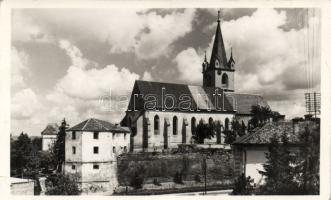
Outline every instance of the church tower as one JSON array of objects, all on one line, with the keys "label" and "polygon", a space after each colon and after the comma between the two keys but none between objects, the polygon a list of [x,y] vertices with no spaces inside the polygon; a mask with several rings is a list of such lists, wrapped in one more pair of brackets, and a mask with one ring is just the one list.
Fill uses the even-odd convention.
[{"label": "church tower", "polygon": [[206,54],[204,61],[202,65],[203,71],[203,87],[218,87],[224,89],[224,91],[234,92],[234,74],[235,70],[234,68],[235,62],[233,58],[232,51],[231,47],[231,55],[229,60],[227,60],[223,39],[220,24],[220,11],[218,11],[217,27],[211,56],[209,64],[207,61]]}]

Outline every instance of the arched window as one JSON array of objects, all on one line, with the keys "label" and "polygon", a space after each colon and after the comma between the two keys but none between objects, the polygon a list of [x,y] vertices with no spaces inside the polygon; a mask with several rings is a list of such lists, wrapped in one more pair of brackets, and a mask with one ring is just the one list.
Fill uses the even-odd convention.
[{"label": "arched window", "polygon": [[193,117],[191,119],[191,130],[193,136],[195,134],[196,126],[196,119],[197,118]]},{"label": "arched window", "polygon": [[157,115],[155,115],[154,120],[154,134],[157,135],[159,134],[159,132],[160,126],[159,128],[160,125],[159,120],[159,116]]},{"label": "arched window", "polygon": [[175,115],[173,118],[173,135],[177,135],[178,131],[178,119]]},{"label": "arched window", "polygon": [[212,125],[213,123],[213,118],[211,116],[208,121],[209,125]]},{"label": "arched window", "polygon": [[225,130],[229,130],[229,119],[227,117],[225,120]]},{"label": "arched window", "polygon": [[223,86],[228,87],[228,76],[225,72],[222,76],[222,84]]}]

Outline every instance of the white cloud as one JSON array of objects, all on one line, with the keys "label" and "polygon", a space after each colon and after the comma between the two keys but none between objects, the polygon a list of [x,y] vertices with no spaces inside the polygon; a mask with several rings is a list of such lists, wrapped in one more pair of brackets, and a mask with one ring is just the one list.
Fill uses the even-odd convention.
[{"label": "white cloud", "polygon": [[142,77],[142,80],[149,81],[153,81],[154,79],[151,74],[150,72],[146,71],[145,71]]},{"label": "white cloud", "polygon": [[66,38],[72,40],[96,40],[100,42],[107,42],[110,46],[110,53],[135,52],[138,58],[145,59],[155,58],[161,55],[167,55],[173,42],[191,31],[192,27],[191,23],[196,12],[192,9],[186,9],[182,11],[175,10],[163,16],[159,15],[154,11],[150,12],[142,12],[138,9],[129,9],[100,9],[96,10],[76,9],[71,10],[65,9],[48,10],[48,9],[28,11],[16,10],[13,14],[13,41],[32,41],[32,38],[45,41],[53,42],[58,38]]},{"label": "white cloud", "polygon": [[26,88],[14,94],[14,95],[11,100],[11,114],[14,119],[28,119],[30,118],[37,112],[41,109],[41,104],[33,90]]},{"label": "white cloud", "polygon": [[202,68],[201,63],[202,63],[202,59],[201,58],[193,48],[189,48],[185,50],[184,50],[177,55],[175,59],[176,65],[180,75],[180,78],[185,81],[190,83],[197,84],[202,84],[202,74],[201,72]]},{"label": "white cloud", "polygon": [[28,61],[28,57],[26,53],[22,51],[18,51],[16,48],[12,48],[11,51],[11,87],[13,91],[11,92],[24,88],[26,84],[25,77],[27,77],[28,73],[27,66]]}]

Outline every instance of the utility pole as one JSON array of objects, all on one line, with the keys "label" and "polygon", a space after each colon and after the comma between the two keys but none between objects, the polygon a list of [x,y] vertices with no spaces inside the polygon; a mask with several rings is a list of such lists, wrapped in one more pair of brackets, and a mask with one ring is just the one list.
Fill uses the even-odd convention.
[{"label": "utility pole", "polygon": [[305,97],[306,111],[308,114],[314,114],[315,119],[319,113],[320,115],[320,110],[321,94],[319,93],[314,92],[312,93],[305,93]]},{"label": "utility pole", "polygon": [[208,194],[207,193],[207,167],[206,158],[206,154],[203,159],[203,164],[202,162],[204,177],[204,195]]}]

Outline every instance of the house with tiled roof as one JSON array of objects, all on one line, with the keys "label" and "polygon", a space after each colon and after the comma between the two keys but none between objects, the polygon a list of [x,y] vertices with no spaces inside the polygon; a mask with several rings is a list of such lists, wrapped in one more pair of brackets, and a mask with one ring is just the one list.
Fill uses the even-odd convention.
[{"label": "house with tiled roof", "polygon": [[[218,19],[215,37],[209,62],[208,63],[206,54],[202,66],[202,71],[203,81],[202,85],[193,85],[145,81],[137,80],[133,87],[132,93],[125,117],[121,120],[121,125],[127,126],[133,131],[130,140],[130,151],[159,151],[173,148],[177,148],[179,144],[188,144],[192,143],[192,136],[195,132],[197,124],[201,121],[205,123],[213,123],[217,121],[224,127],[229,127],[231,119],[235,118],[247,126],[248,122],[251,117],[251,109],[252,105],[268,106],[267,102],[260,95],[236,93],[234,88],[235,74],[235,62],[232,51],[229,60],[226,55],[220,23],[220,19]],[[223,143],[224,139],[222,135],[210,139],[206,139],[203,143],[213,145],[219,145]]]},{"label": "house with tiled roof", "polygon": [[46,128],[41,132],[42,140],[42,151],[50,151],[52,147],[56,140],[58,132],[59,132],[59,126],[55,123],[51,123],[46,126]]},{"label": "house with tiled roof", "polygon": [[271,139],[275,134],[281,144],[281,135],[286,133],[288,140],[288,145],[291,151],[295,154],[298,150],[298,147],[301,145],[299,137],[304,132],[306,127],[312,130],[319,126],[319,122],[315,119],[307,119],[305,120],[296,120],[288,121],[270,122],[266,123],[263,127],[255,129],[252,133],[248,134],[236,139],[236,141],[232,143],[234,156],[234,169],[236,176],[238,176],[243,173],[248,177],[249,176],[254,179],[254,183],[258,185],[264,183],[263,178],[259,171],[263,170],[263,165],[266,161],[266,157],[265,155],[268,151],[268,147],[270,144]]},{"label": "house with tiled roof", "polygon": [[93,118],[90,118],[66,130],[65,147],[65,159],[64,170],[66,174],[70,174],[78,177],[78,181],[83,189],[83,192],[88,192],[91,190],[95,190],[99,192],[108,191],[112,191],[117,183],[116,172],[117,156],[128,151],[128,149],[130,138],[130,129],[106,121]]}]

